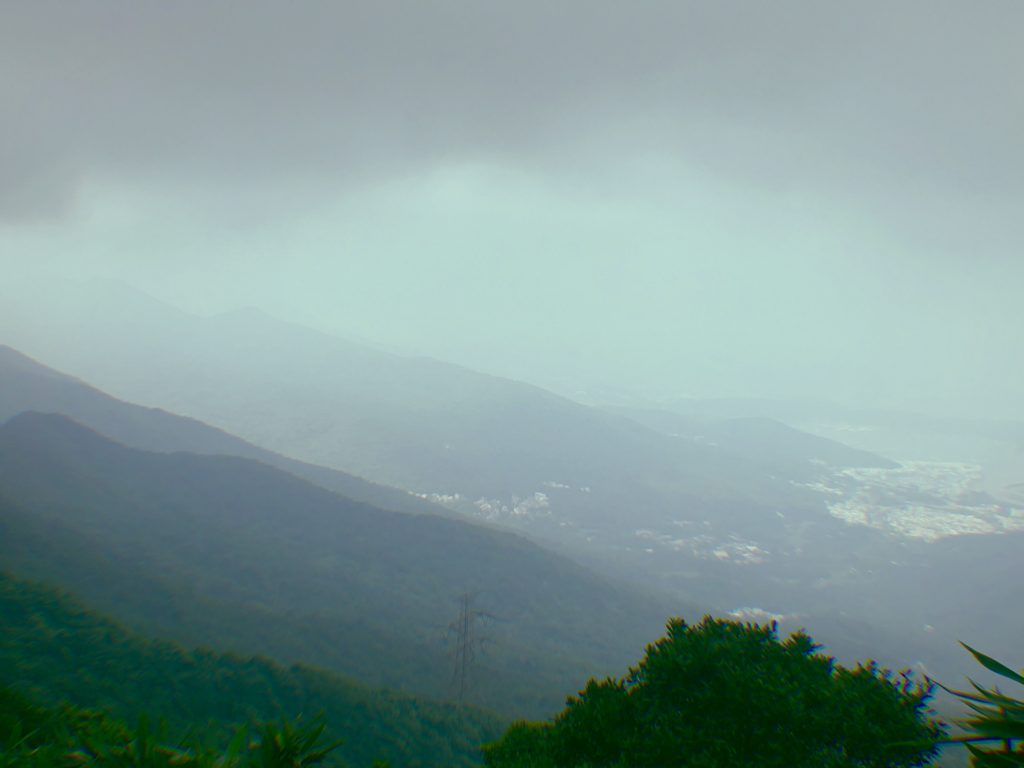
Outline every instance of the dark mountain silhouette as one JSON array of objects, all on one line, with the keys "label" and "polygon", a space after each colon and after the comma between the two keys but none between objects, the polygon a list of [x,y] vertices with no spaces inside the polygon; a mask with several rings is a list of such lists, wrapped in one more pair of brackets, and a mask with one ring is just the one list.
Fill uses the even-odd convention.
[{"label": "dark mountain silhouette", "polygon": [[[0,324],[21,315],[20,346],[117,394],[200,417],[276,451],[417,491],[450,494],[446,502],[461,512],[486,517],[551,541],[602,569],[727,611],[751,607],[796,617],[832,647],[842,647],[850,625],[860,626],[859,637],[907,638],[906,644],[885,642],[886,658],[933,665],[941,655],[946,670],[956,669],[957,649],[939,637],[943,617],[951,618],[943,636],[964,636],[970,596],[957,606],[926,586],[910,595],[899,583],[925,584],[936,553],[956,549],[961,538],[933,544],[850,523],[829,513],[830,487],[839,482],[852,498],[857,481],[842,475],[846,465],[884,469],[885,459],[796,432],[764,418],[680,430],[664,415],[610,413],[574,403],[537,388],[433,361],[389,354],[249,311],[208,318],[193,317],[137,294],[116,290],[103,297],[104,309],[94,312],[98,292],[89,286],[80,308],[45,326],[11,304],[0,306]],[[789,419],[775,410],[689,411],[672,404],[672,409],[706,422],[736,415]],[[895,502],[913,505],[916,497],[898,488],[877,491]],[[1007,543],[988,535],[971,541],[983,553],[990,539],[998,552]],[[973,590],[992,591],[984,579],[966,576]],[[1014,637],[1012,615],[996,623]]]},{"label": "dark mountain silhouette", "polygon": [[821,494],[793,482],[748,456],[673,437],[624,416],[588,407],[526,384],[427,359],[395,355],[247,310],[206,318],[190,315],[118,285],[62,286],[46,327],[34,321],[38,309],[9,300],[0,317],[24,350],[85,378],[117,396],[190,415],[280,454],[422,494],[438,494],[460,511],[529,530],[531,534],[598,558],[624,558],[644,570],[643,544],[634,537],[638,529],[668,530],[678,522],[709,527],[709,551],[736,534],[757,541],[781,557],[810,527],[832,529]]},{"label": "dark mountain silhouette", "polygon": [[0,423],[24,411],[62,413],[98,432],[128,446],[152,451],[231,455],[254,459],[289,472],[347,497],[397,511],[451,514],[444,508],[424,501],[403,491],[373,483],[345,473],[288,458],[264,449],[194,419],[173,414],[158,408],[146,408],[116,399],[79,380],[49,368],[9,347],[0,344]]},{"label": "dark mountain silhouette", "polygon": [[454,615],[457,595],[470,591],[495,618],[485,630],[492,643],[478,673],[481,700],[512,712],[552,708],[586,674],[620,669],[671,612],[694,613],[640,596],[515,535],[432,515],[412,515],[380,509],[345,498],[260,462],[233,457],[143,452],[113,442],[63,416],[25,412],[0,427],[0,565],[16,573],[60,584],[134,627],[178,640],[319,663],[369,682],[441,695],[451,673],[442,636]]}]

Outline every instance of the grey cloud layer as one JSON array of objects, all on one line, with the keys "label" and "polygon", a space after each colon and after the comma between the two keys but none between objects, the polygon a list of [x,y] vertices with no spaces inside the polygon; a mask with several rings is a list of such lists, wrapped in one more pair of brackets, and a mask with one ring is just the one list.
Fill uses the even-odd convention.
[{"label": "grey cloud layer", "polygon": [[116,277],[205,313],[250,303],[325,328],[531,380],[596,381],[707,394],[813,394],[869,403],[1020,415],[1020,286],[1024,281],[1024,47],[1019,44],[1024,8],[1020,0],[827,2],[790,0],[433,2],[0,0],[0,264],[8,275],[22,263],[61,274]]},{"label": "grey cloud layer", "polygon": [[233,181],[312,176],[342,183],[456,155],[514,155],[516,161],[548,163],[592,137],[596,163],[644,148],[682,156],[713,171],[765,183],[884,187],[896,177],[907,190],[941,188],[994,197],[1019,196],[1024,188],[1024,97],[1018,85],[1024,70],[1024,49],[1018,43],[1024,12],[1020,2],[673,2],[363,3],[47,2],[5,3],[0,26],[0,101],[4,114],[0,206],[9,217],[44,208],[63,209],[76,181],[93,173],[206,176]]}]

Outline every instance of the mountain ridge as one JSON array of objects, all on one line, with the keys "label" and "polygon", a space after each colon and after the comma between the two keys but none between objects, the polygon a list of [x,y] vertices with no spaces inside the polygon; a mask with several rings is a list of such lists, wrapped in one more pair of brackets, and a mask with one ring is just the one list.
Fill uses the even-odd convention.
[{"label": "mountain ridge", "polygon": [[[505,708],[530,700],[529,708],[555,704],[586,673],[623,664],[673,609],[601,577],[510,532],[494,530],[451,519],[383,510],[344,498],[280,470],[244,458],[145,452],[119,445],[63,416],[23,413],[0,427],[0,501],[5,501],[0,563],[15,570],[81,590],[104,609],[128,613],[139,628],[160,624],[164,631],[176,631],[173,621],[155,620],[146,601],[123,587],[137,577],[158,591],[169,585],[171,610],[203,613],[210,643],[248,642],[251,652],[268,646],[222,626],[209,614],[253,608],[283,627],[295,622],[328,627],[333,619],[361,647],[387,637],[391,647],[379,660],[383,668],[408,669],[413,658],[424,653],[438,669],[448,667],[437,637],[460,591],[479,592],[502,621],[490,629],[500,647],[489,695],[506,694]],[[290,642],[277,638],[294,657],[325,664],[360,677],[343,654],[332,653],[330,661],[307,658],[312,639]],[[445,675],[436,669],[426,677],[411,675],[411,685],[436,695]],[[518,678],[516,658],[542,671],[547,683],[534,685]],[[568,655],[581,636],[591,637],[583,657],[570,661]],[[381,670],[361,670],[372,683]],[[619,629],[615,634],[602,631],[608,620]],[[121,584],[116,600],[104,591]]]},{"label": "mountain ridge", "polygon": [[80,379],[53,369],[6,345],[0,343],[0,423],[23,411],[62,413],[129,447],[166,452],[182,451],[195,453],[235,455],[255,459],[284,470],[348,497],[401,511],[450,516],[451,512],[442,506],[431,504],[403,491],[371,482],[350,474],[300,461],[269,451],[194,418],[175,414],[161,408],[140,406],[114,398]]}]

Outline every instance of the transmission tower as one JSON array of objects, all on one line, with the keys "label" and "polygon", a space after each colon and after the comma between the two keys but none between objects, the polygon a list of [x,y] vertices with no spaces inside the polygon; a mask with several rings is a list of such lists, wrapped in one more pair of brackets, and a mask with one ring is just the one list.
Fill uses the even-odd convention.
[{"label": "transmission tower", "polygon": [[484,638],[476,631],[476,624],[479,618],[494,618],[491,614],[475,609],[475,595],[465,591],[459,598],[459,615],[448,627],[449,636],[455,635],[455,648],[453,654],[453,673],[451,683],[452,692],[459,704],[463,704],[472,687],[475,661],[477,651],[482,645]]}]

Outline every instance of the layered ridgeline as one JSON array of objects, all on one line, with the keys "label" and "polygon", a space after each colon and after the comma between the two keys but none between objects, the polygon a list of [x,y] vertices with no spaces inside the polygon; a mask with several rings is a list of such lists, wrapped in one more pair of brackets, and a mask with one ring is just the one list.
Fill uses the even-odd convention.
[{"label": "layered ridgeline", "polygon": [[794,481],[812,481],[820,477],[822,467],[864,467],[884,469],[895,468],[895,463],[876,454],[854,448],[834,440],[794,428],[779,420],[762,416],[711,418],[659,408],[611,407],[606,409],[667,436],[704,445],[742,459],[751,465]]},{"label": "layered ridgeline", "polygon": [[62,413],[102,434],[126,445],[146,450],[165,452],[181,451],[201,454],[228,455],[251,458],[289,472],[352,499],[369,503],[382,508],[417,513],[449,514],[446,509],[394,488],[373,483],[346,473],[282,456],[191,418],[179,416],[157,408],[148,408],[117,400],[77,379],[47,367],[11,348],[0,344],[0,423],[24,411]]},{"label": "layered ridgeline", "polygon": [[[85,378],[112,394],[189,415],[282,454],[445,500],[465,513],[527,527],[532,533],[606,557],[628,558],[631,569],[644,568],[649,532],[688,542],[683,557],[693,561],[729,559],[743,564],[754,547],[782,559],[808,543],[834,550],[844,524],[825,513],[825,498],[807,485],[826,470],[810,460],[835,458],[845,465],[886,466],[885,460],[860,451],[791,452],[787,464],[798,471],[786,476],[726,444],[716,445],[666,434],[625,416],[581,405],[536,387],[428,359],[394,355],[246,310],[204,319],[184,313],[126,289],[105,285],[51,284],[34,291],[31,304],[18,295],[4,296],[0,319],[10,343],[29,354]],[[39,296],[44,296],[49,322],[38,324]],[[690,563],[668,571],[693,572]]]},{"label": "layered ridgeline", "polygon": [[693,613],[683,606],[659,604],[512,534],[431,515],[411,515],[377,508],[345,498],[263,463],[235,457],[138,451],[114,442],[62,416],[24,413],[0,426],[0,568],[63,586],[136,629],[182,642],[318,663],[370,683],[442,696],[448,693],[453,674],[451,656],[456,639],[447,630],[458,614],[457,598],[464,593],[477,595],[473,609],[490,614],[475,621],[474,634],[487,641],[469,672],[473,699],[511,714],[548,713],[586,676],[621,670],[669,613]]},{"label": "layered ridgeline", "polygon": [[[119,394],[203,418],[267,447],[429,494],[468,515],[494,520],[556,543],[582,558],[728,613],[754,617],[782,616],[792,629],[804,625],[843,658],[858,658],[868,649],[896,665],[920,662],[944,677],[968,671],[948,637],[976,641],[1020,636],[1021,617],[997,610],[1016,579],[992,583],[972,568],[951,593],[929,586],[947,578],[948,552],[969,545],[986,565],[1017,544],[1003,536],[1023,519],[955,473],[929,465],[922,476],[877,456],[806,435],[770,420],[717,418],[765,412],[695,413],[603,412],[531,387],[436,362],[388,354],[250,312],[200,319],[126,290],[49,284],[0,300],[0,324],[9,343]],[[960,530],[998,530],[999,535],[933,540],[915,534],[922,522],[929,531],[949,523]],[[998,619],[980,624],[972,620],[983,606],[996,609]],[[910,532],[886,523],[890,519],[910,525]]]},{"label": "layered ridgeline", "polygon": [[47,587],[21,581],[0,573],[0,687],[9,686],[44,704],[53,705],[64,702],[82,707],[103,709],[133,724],[142,715],[167,721],[170,738],[182,737],[189,728],[212,731],[210,738],[221,738],[228,727],[281,718],[308,720],[322,714],[331,736],[345,740],[337,754],[353,766],[370,766],[374,760],[384,759],[394,766],[467,766],[479,762],[479,745],[500,735],[503,723],[486,712],[362,686],[325,671],[303,666],[284,667],[267,659],[220,654],[206,650],[186,650],[172,643],[145,639],[88,610],[67,595]]}]

